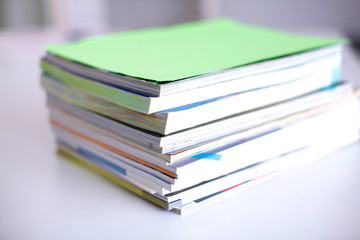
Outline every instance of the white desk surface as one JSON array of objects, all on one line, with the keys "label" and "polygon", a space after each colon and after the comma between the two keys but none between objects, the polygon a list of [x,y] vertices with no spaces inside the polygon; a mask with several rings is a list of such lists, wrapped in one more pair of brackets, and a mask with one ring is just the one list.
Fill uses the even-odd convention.
[{"label": "white desk surface", "polygon": [[[30,45],[27,38],[10,38],[0,43],[0,71],[1,75],[0,106],[0,239],[137,239],[325,239],[360,239],[360,145],[359,141],[321,159],[286,173],[231,197],[215,203],[184,217],[164,210],[135,195],[76,165],[56,158],[54,138],[49,126],[44,91],[40,88],[39,77],[40,73],[39,66],[40,49],[36,44]],[[349,47],[345,50],[344,65],[344,76],[360,86],[360,59]]]}]

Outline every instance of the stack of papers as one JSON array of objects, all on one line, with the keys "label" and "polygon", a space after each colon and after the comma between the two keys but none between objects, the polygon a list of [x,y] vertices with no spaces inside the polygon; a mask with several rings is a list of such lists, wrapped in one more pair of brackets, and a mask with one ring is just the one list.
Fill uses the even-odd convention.
[{"label": "stack of papers", "polygon": [[81,164],[156,204],[180,214],[187,213],[204,205],[258,183],[291,168],[320,157],[358,139],[359,117],[358,92],[354,92],[348,82],[340,81],[341,63],[341,45],[346,40],[302,36],[241,24],[228,19],[190,23],[164,28],[142,30],[90,38],[75,42],[48,46],[46,55],[40,60],[43,71],[41,79],[42,85],[47,91],[50,119],[56,138],[59,156]]}]

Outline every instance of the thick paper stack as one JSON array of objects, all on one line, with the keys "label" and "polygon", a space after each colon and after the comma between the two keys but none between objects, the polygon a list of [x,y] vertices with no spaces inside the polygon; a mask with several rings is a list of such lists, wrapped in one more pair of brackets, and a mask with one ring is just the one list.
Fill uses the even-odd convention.
[{"label": "thick paper stack", "polygon": [[310,160],[318,158],[344,145],[357,140],[359,123],[357,95],[348,83],[340,81],[341,45],[345,40],[301,36],[245,25],[226,19],[192,23],[165,28],[136,31],[91,38],[72,43],[48,46],[46,56],[40,61],[43,70],[42,85],[47,90],[51,124],[58,143],[58,155],[82,164],[141,196],[165,208],[181,214],[186,213],[216,199],[222,198]]}]

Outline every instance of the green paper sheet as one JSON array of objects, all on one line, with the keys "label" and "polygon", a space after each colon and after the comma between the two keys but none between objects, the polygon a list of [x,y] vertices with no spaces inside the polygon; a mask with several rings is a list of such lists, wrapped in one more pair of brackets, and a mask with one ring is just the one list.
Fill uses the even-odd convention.
[{"label": "green paper sheet", "polygon": [[295,35],[239,23],[229,19],[220,19],[216,20],[189,23],[163,28],[155,28],[108,35],[90,38],[75,42],[48,46],[47,51],[55,55],[96,68],[137,78],[159,82],[172,81],[215,72],[240,66],[293,54],[331,45],[343,43],[345,39],[335,39]]}]

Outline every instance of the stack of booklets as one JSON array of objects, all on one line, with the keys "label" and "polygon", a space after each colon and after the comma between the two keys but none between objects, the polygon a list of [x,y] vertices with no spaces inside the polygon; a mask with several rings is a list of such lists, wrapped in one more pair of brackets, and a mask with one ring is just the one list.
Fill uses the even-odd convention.
[{"label": "stack of booklets", "polygon": [[58,144],[58,155],[87,167],[152,202],[177,213],[183,214],[260,182],[291,168],[320,157],[358,139],[359,117],[358,95],[347,82],[340,81],[341,46],[346,40],[302,36],[241,24],[229,19],[215,20],[182,24],[170,27],[134,31],[90,38],[75,42],[48,46],[46,55],[41,59],[42,75],[41,82],[47,93],[51,124]]}]

